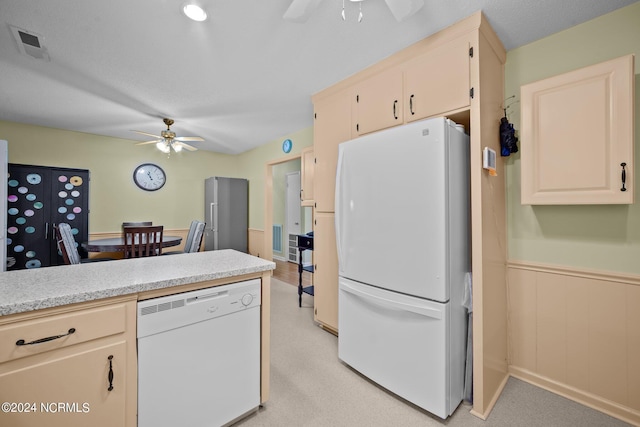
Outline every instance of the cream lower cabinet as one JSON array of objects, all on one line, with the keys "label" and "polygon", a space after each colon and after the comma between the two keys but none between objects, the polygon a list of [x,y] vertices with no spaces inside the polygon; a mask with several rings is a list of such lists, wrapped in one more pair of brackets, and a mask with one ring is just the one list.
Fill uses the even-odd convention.
[{"label": "cream lower cabinet", "polygon": [[0,426],[38,427],[136,426],[136,381],[135,300],[101,306],[94,304],[83,304],[77,307],[43,310],[45,317],[39,311],[0,318],[0,401],[4,402],[0,414]]},{"label": "cream lower cabinet", "polygon": [[543,205],[598,204],[631,204],[634,200],[633,178],[634,144],[634,58],[632,54],[521,86],[522,119],[521,128],[521,204]]},{"label": "cream lower cabinet", "polygon": [[331,213],[322,213],[316,212],[314,223],[314,319],[323,326],[335,333],[338,329],[338,266],[335,231],[335,215]]}]

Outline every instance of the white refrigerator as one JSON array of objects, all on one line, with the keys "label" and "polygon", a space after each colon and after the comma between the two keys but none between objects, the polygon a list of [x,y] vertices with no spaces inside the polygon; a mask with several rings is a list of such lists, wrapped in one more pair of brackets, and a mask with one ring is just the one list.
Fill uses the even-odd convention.
[{"label": "white refrigerator", "polygon": [[463,398],[467,331],[467,313],[463,303],[466,273],[470,271],[470,226],[469,139],[462,127],[445,118],[433,118],[374,133],[340,144],[336,181],[336,234],[339,265],[339,358],[368,378],[410,402],[444,419],[451,415]]}]

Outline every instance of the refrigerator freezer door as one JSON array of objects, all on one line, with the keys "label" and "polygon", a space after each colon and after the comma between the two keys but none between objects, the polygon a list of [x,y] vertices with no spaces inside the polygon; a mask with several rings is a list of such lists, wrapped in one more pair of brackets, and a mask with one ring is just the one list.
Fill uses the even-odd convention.
[{"label": "refrigerator freezer door", "polygon": [[[372,134],[340,144],[336,188],[336,232],[340,276],[394,291],[442,302],[449,301],[450,262],[460,262],[466,265],[457,267],[461,276],[468,268],[468,181],[468,157],[462,153],[468,153],[468,141],[463,133],[452,129],[455,125],[442,117],[418,122]],[[458,188],[462,183],[466,189]]]},{"label": "refrigerator freezer door", "polygon": [[339,278],[339,358],[375,382],[416,405],[444,419],[452,413],[462,400],[462,390],[455,390],[456,394],[452,396],[449,377],[451,367],[449,362],[448,327],[449,303],[444,304],[399,294]]},{"label": "refrigerator freezer door", "polygon": [[205,216],[207,225],[205,229],[205,250],[234,249],[246,253],[248,249],[248,183],[246,179],[220,177],[213,177],[205,180]]}]

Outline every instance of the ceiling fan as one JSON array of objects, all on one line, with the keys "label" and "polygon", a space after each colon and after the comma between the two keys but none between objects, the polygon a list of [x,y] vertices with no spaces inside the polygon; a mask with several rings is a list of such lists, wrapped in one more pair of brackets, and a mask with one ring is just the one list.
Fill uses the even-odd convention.
[{"label": "ceiling fan", "polygon": [[[305,22],[318,6],[321,0],[293,0],[283,17],[284,19],[295,22]],[[398,22],[400,22],[416,13],[418,10],[424,6],[424,0],[385,0],[385,2]],[[354,2],[361,2],[365,0],[348,0]],[[345,19],[344,12],[344,2],[343,5],[343,19]],[[363,18],[360,14],[359,21]]]},{"label": "ceiling fan", "polygon": [[162,131],[160,136],[140,131],[133,130],[133,132],[157,138],[151,141],[141,142],[135,145],[143,145],[155,143],[157,148],[165,153],[170,154],[171,148],[176,152],[180,152],[183,148],[192,151],[196,151],[198,149],[184,142],[187,141],[204,141],[204,139],[198,136],[182,137],[176,136],[175,132],[170,130],[170,126],[174,124],[174,120],[164,117],[163,122],[167,125],[167,129]]}]

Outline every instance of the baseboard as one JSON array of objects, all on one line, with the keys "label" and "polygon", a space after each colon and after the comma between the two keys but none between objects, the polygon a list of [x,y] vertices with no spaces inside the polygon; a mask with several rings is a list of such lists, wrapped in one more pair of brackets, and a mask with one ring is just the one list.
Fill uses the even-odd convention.
[{"label": "baseboard", "polygon": [[275,260],[284,262],[288,262],[286,258],[283,256],[275,255],[275,253],[272,257],[273,260],[275,261]]},{"label": "baseboard", "polygon": [[509,366],[509,374],[514,377],[551,392],[559,395],[616,418],[633,425],[640,426],[640,412],[608,400],[593,394],[569,386],[539,375],[527,370],[513,366]]},{"label": "baseboard", "polygon": [[486,421],[498,400],[502,393],[502,392],[506,385],[509,377],[508,373],[503,379],[496,392],[487,406],[484,412],[482,413],[475,410],[475,406],[470,412],[471,414],[481,419]]}]

